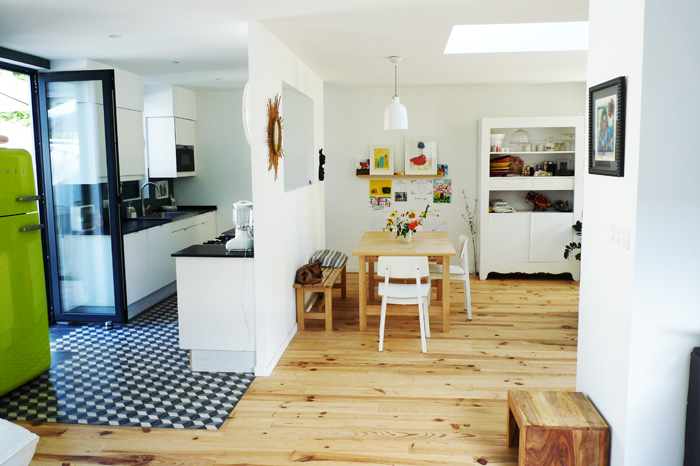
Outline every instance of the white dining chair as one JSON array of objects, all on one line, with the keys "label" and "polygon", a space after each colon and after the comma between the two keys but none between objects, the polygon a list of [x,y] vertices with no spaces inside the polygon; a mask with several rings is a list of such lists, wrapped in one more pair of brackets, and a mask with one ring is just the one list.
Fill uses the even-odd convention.
[{"label": "white dining chair", "polygon": [[[379,352],[383,351],[383,346],[387,304],[412,305],[417,305],[421,335],[422,352],[427,353],[426,337],[430,337],[429,319],[430,287],[428,258],[424,256],[378,256],[378,262],[377,273],[380,277],[384,277],[384,282],[379,282],[378,293],[382,298],[379,337]],[[415,279],[415,283],[390,283],[390,279]],[[425,283],[421,283],[423,277],[427,279]]]},{"label": "white dining chair", "polygon": [[[461,266],[454,265],[450,265],[450,280],[462,280],[464,284],[464,297],[465,309],[467,310],[468,320],[472,321],[472,308],[470,292],[469,271],[468,239],[466,235],[460,235],[459,240],[461,244],[460,259],[461,257]],[[443,268],[441,264],[430,263],[429,268],[431,280],[436,280],[436,285],[438,289],[441,285]]]}]

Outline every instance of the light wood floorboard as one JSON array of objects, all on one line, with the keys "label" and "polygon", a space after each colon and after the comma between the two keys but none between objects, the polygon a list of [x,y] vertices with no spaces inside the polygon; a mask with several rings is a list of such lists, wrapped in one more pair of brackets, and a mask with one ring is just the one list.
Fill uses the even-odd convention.
[{"label": "light wood floorboard", "polygon": [[348,300],[340,299],[339,291],[334,291],[334,332],[324,332],[324,321],[307,321],[307,330],[296,335],[270,378],[257,378],[219,431],[125,428],[64,424],[18,423],[41,436],[33,464],[40,465],[282,465],[303,462],[331,465],[471,465],[516,466],[518,449],[506,447],[506,394],[509,389],[575,389],[578,306],[578,283],[540,278],[472,280],[473,321],[466,320],[461,282],[451,282],[452,298],[451,333],[442,334],[437,314],[431,318],[432,335],[428,342],[428,354],[421,354],[417,316],[387,316],[384,353],[377,352],[379,316],[368,316],[368,331],[358,332],[357,274],[348,273]]}]

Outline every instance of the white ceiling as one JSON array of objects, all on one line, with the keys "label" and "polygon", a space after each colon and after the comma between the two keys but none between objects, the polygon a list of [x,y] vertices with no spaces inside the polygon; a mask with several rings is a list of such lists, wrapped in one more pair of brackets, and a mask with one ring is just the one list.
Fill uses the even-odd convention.
[{"label": "white ceiling", "polygon": [[[398,54],[404,58],[399,67],[399,87],[409,85],[454,85],[472,83],[543,83],[584,81],[586,74],[586,51],[509,54],[444,55],[443,51],[453,24],[501,23],[564,21],[585,21],[588,17],[588,0],[354,0],[347,2],[323,0],[0,0],[0,46],[53,60],[88,58],[143,75],[146,83],[162,82],[197,89],[240,88],[247,78],[247,21],[261,21],[331,87],[393,86],[393,65],[385,57]],[[108,38],[112,34],[122,35],[117,39]]]}]

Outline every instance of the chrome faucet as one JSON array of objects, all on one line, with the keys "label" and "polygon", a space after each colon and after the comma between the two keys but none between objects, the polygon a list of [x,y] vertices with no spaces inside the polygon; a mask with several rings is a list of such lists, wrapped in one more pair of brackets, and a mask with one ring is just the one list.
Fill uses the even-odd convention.
[{"label": "chrome faucet", "polygon": [[140,192],[140,196],[142,207],[142,216],[146,217],[147,213],[147,209],[151,206],[146,206],[144,196],[144,189],[147,185],[151,185],[157,190],[160,188],[153,182],[145,182],[141,187]]}]

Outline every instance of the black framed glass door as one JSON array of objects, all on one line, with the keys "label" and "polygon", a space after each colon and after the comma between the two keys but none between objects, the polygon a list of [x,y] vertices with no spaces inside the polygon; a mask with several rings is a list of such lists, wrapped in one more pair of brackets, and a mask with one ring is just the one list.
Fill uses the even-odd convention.
[{"label": "black framed glass door", "polygon": [[39,74],[39,96],[43,167],[45,184],[49,267],[54,315],[56,321],[106,321],[127,322],[127,317],[124,281],[123,247],[118,205],[119,199],[118,161],[116,155],[116,114],[114,98],[114,75],[112,70],[96,70]]}]

